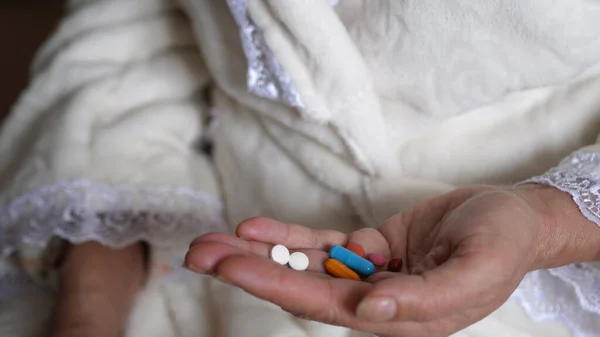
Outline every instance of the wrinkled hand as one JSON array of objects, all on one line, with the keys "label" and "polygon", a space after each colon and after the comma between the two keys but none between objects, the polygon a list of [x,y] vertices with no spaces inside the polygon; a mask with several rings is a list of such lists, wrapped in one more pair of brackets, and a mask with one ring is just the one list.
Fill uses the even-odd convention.
[{"label": "wrinkled hand", "polygon": [[[263,218],[254,218],[241,223],[237,229],[237,237],[223,234],[207,234],[194,240],[186,257],[186,266],[197,272],[213,275],[258,297],[271,302],[299,317],[374,333],[381,336],[445,337],[470,325],[490,314],[507,300],[528,271],[555,263],[554,252],[564,251],[564,246],[548,240],[559,238],[546,227],[544,204],[518,190],[489,187],[474,187],[456,190],[428,201],[408,212],[395,215],[375,229],[362,229],[349,234],[328,230],[316,230]],[[367,253],[378,253],[388,257],[401,257],[405,262],[402,273],[378,272],[363,282],[332,278],[324,272],[323,265],[331,246],[359,242]],[[299,272],[268,260],[270,248],[276,244],[282,244],[294,251],[303,251],[310,259],[309,271]]]}]

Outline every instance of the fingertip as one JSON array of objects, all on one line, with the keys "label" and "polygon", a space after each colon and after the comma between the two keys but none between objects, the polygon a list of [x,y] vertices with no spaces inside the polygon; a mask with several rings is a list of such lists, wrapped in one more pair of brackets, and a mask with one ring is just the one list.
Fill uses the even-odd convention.
[{"label": "fingertip", "polygon": [[192,240],[187,248],[190,249],[198,244],[203,241],[203,237],[204,238],[206,234],[199,236]]},{"label": "fingertip", "polygon": [[273,220],[269,218],[263,217],[253,217],[242,221],[238,225],[235,232],[238,237],[246,239],[252,239],[257,237],[260,232],[260,228],[264,226],[268,222]]},{"label": "fingertip", "polygon": [[207,271],[200,266],[203,264],[202,261],[198,261],[196,256],[196,252],[197,250],[196,246],[191,246],[191,247],[186,254],[184,258],[184,260],[183,267],[189,270],[197,273],[204,274],[208,273],[208,271]]},{"label": "fingertip", "polygon": [[204,242],[194,246],[186,253],[184,260],[184,267],[194,272],[204,274],[212,274],[218,264],[228,256],[239,255],[241,254],[238,248],[219,242],[212,242]]},{"label": "fingertip", "polygon": [[232,237],[229,234],[217,232],[210,232],[212,233],[207,233],[200,236],[194,239],[190,244],[188,249],[190,249],[200,244],[201,243],[214,241],[218,242],[227,240],[228,237]]}]

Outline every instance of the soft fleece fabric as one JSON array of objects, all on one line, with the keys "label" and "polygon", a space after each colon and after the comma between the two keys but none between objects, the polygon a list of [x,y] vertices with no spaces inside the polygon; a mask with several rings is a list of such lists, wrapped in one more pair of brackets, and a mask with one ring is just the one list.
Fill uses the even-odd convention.
[{"label": "soft fleece fabric", "polygon": [[[368,336],[357,332],[296,319],[269,304],[217,282],[175,270],[165,275],[159,268],[177,262],[193,236],[212,230],[230,231],[238,221],[260,214],[316,227],[349,230],[374,225],[395,212],[405,210],[424,199],[462,185],[484,183],[510,184],[544,172],[570,153],[595,142],[600,130],[600,80],[597,61],[600,54],[600,7],[587,1],[549,3],[545,1],[421,1],[343,0],[333,7],[325,0],[250,0],[247,4],[248,15],[261,30],[267,44],[302,97],[303,108],[297,109],[253,95],[247,88],[247,62],[237,25],[225,0],[111,0],[72,0],[62,25],[40,51],[32,68],[33,81],[15,106],[0,135],[0,173],[4,254],[19,252],[1,265],[4,274],[16,274],[45,244],[55,235],[77,242],[92,239],[120,247],[142,238],[153,244],[154,274],[132,315],[127,336],[282,336]],[[568,337],[572,332],[561,322],[534,323],[513,299],[493,315],[463,332],[462,336]],[[48,296],[13,297],[14,304],[0,314],[11,322],[2,325],[13,336],[34,336],[31,308],[39,311],[33,318],[43,321],[47,315]],[[211,158],[199,150],[198,144],[209,139],[215,146]],[[153,215],[145,222],[130,220],[144,212]],[[577,295],[556,294],[577,303]],[[598,151],[596,144],[585,151]],[[213,113],[218,122],[208,122]]]}]

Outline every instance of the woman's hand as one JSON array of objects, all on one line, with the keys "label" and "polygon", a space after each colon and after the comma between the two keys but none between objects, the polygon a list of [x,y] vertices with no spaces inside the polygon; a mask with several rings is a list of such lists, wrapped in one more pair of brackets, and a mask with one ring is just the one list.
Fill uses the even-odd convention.
[{"label": "woman's hand", "polygon": [[[348,234],[333,231],[315,230],[300,226],[259,218],[247,220],[238,226],[237,237],[220,234],[210,234],[199,237],[192,244],[186,258],[186,265],[194,271],[213,275],[256,296],[276,304],[296,316],[374,333],[382,336],[445,337],[470,325],[490,314],[507,300],[528,271],[597,258],[600,245],[600,229],[582,217],[568,195],[551,188],[533,185],[515,189],[503,189],[491,187],[477,187],[460,189],[428,201],[409,212],[393,216],[376,229],[364,229]],[[402,273],[377,272],[364,282],[332,278],[323,271],[323,263],[331,246],[359,242],[367,253],[379,253],[389,258],[400,257],[405,261]],[[292,250],[305,252],[310,258],[309,272],[298,272],[270,261],[268,257],[270,249],[274,244],[283,244]],[[571,228],[567,228],[559,222],[566,217]]]}]

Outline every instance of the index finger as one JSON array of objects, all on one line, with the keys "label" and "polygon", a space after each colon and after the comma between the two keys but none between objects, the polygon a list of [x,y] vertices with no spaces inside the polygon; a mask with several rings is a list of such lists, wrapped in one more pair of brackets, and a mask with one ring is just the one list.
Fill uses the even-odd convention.
[{"label": "index finger", "polygon": [[294,224],[286,223],[267,218],[258,217],[256,218],[251,218],[240,223],[236,230],[236,235],[242,238],[276,245],[281,244],[291,249],[312,249],[327,250],[336,245],[340,245],[345,246],[348,240],[348,236],[342,232],[330,230],[317,230],[307,227]]}]

